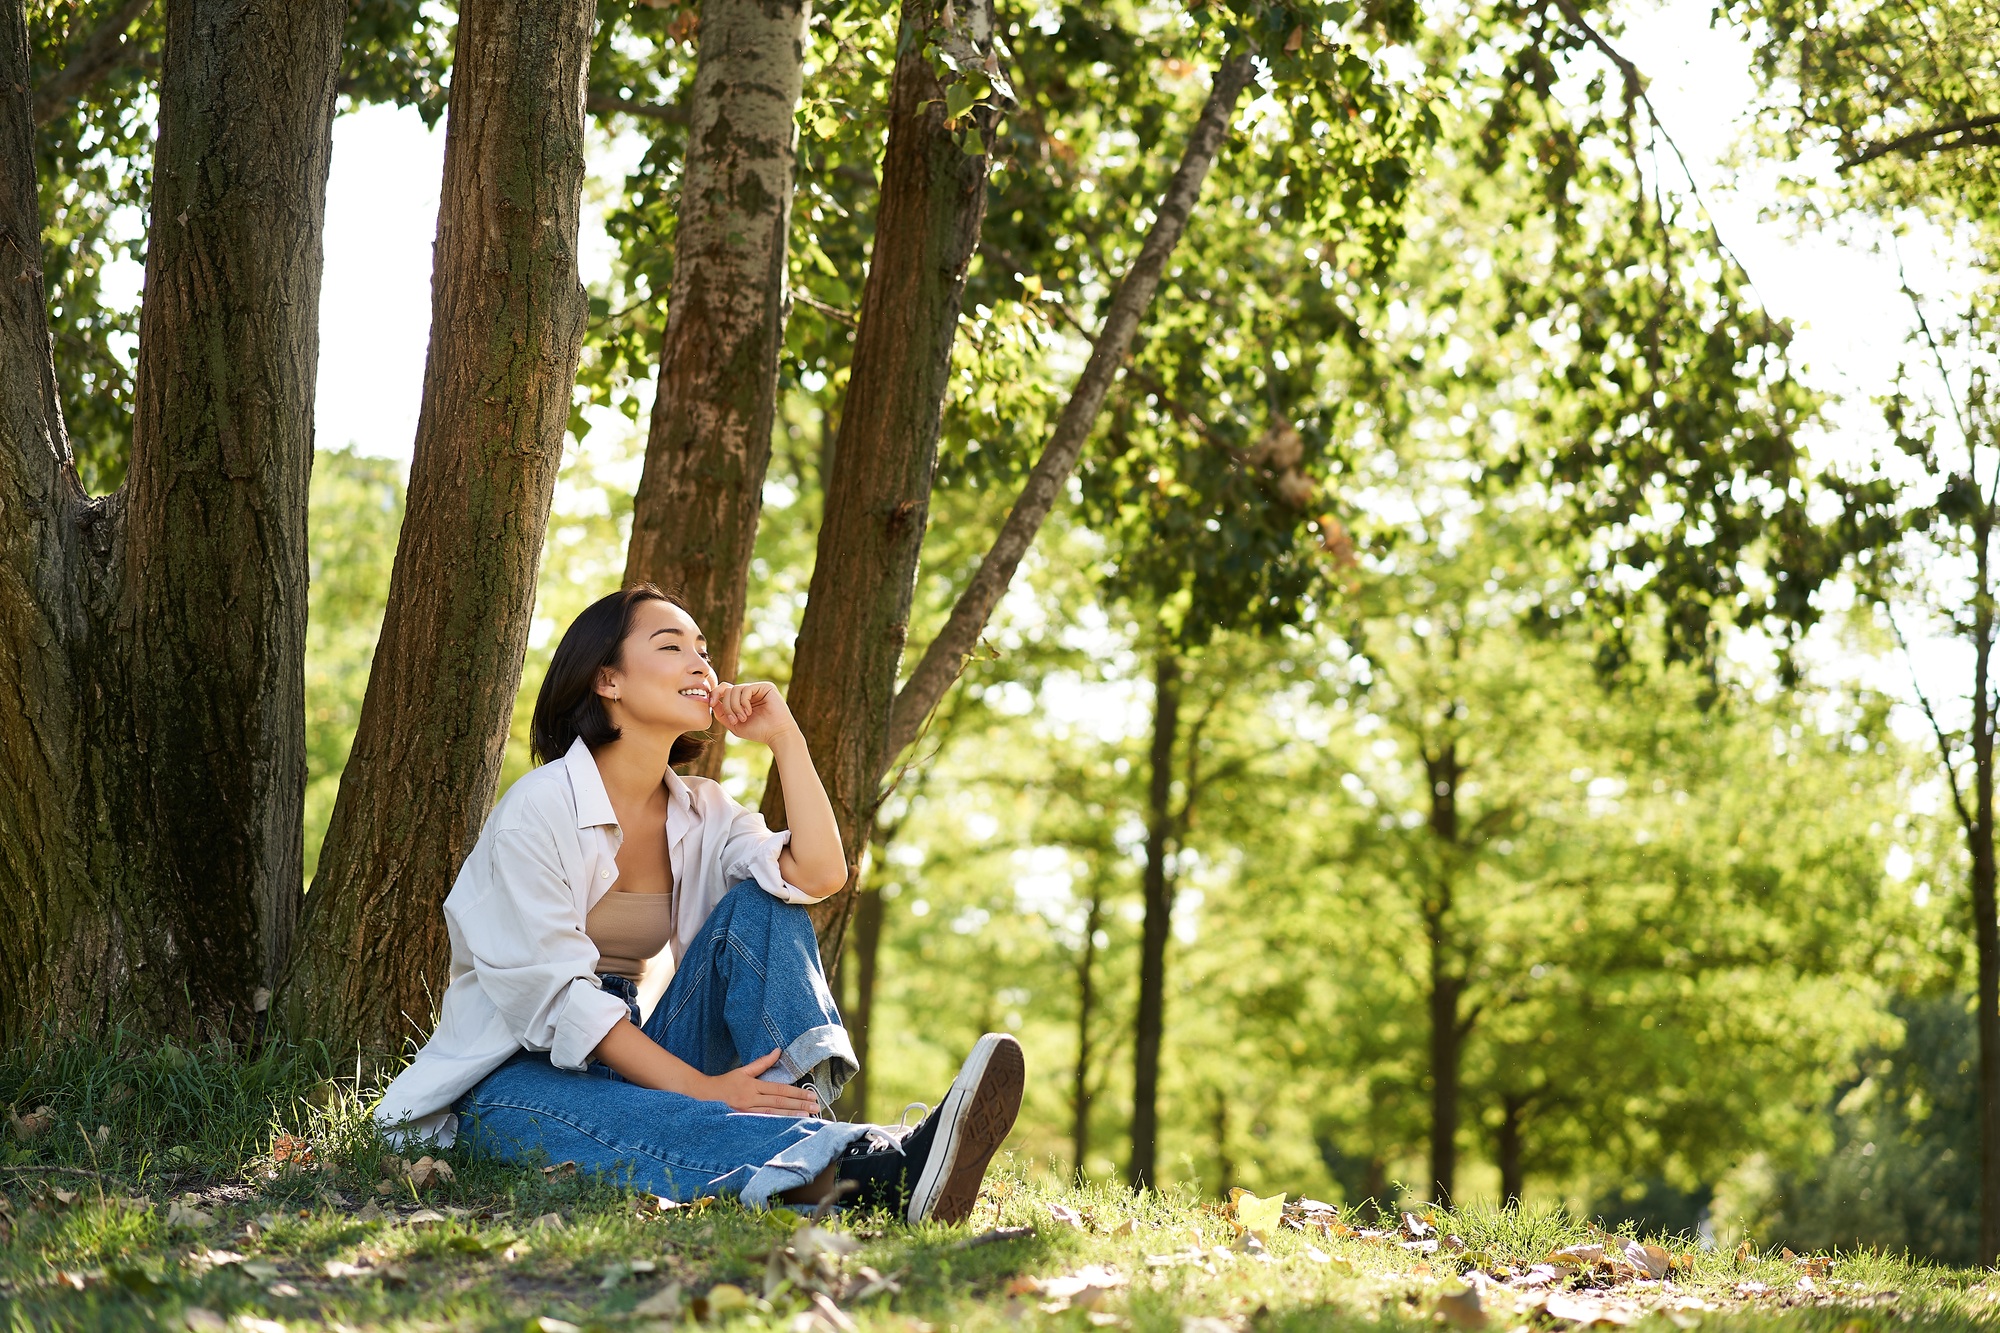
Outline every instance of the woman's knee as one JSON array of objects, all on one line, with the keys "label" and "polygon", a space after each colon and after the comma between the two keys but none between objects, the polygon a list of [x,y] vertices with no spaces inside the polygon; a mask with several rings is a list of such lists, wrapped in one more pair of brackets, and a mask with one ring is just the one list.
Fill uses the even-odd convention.
[{"label": "woman's knee", "polygon": [[767,921],[779,928],[811,928],[810,914],[803,905],[783,901],[765,890],[754,880],[746,879],[728,889],[715,911],[726,914],[732,925],[740,925],[752,920]]}]

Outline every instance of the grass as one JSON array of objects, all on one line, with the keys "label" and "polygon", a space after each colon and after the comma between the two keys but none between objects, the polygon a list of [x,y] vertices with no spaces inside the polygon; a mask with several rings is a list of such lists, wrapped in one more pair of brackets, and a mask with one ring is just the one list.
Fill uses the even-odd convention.
[{"label": "grass", "polygon": [[699,1321],[736,1331],[936,1333],[1127,1328],[1146,1333],[1277,1333],[1351,1326],[1568,1330],[1594,1318],[1663,1333],[1691,1329],[1863,1333],[1906,1326],[1985,1328],[2000,1319],[2000,1275],[1865,1253],[1809,1259],[1696,1250],[1686,1237],[1653,1238],[1679,1260],[1668,1282],[1615,1281],[1598,1269],[1524,1291],[1485,1280],[1518,1275],[1565,1246],[1604,1242],[1604,1233],[1565,1213],[1426,1212],[1438,1249],[1412,1249],[1393,1220],[1345,1213],[1323,1227],[1273,1229],[1261,1248],[1239,1239],[1227,1205],[1174,1191],[1138,1196],[1110,1186],[1061,1187],[1028,1163],[1001,1159],[971,1227],[905,1227],[868,1216],[834,1216],[815,1225],[794,1211],[752,1213],[726,1201],[661,1211],[650,1197],[566,1172],[508,1167],[445,1153],[453,1174],[415,1184],[373,1133],[352,1088],[319,1052],[182,1049],[117,1040],[0,1057],[0,1102],[30,1135],[0,1131],[0,1329],[366,1329],[657,1330]]}]

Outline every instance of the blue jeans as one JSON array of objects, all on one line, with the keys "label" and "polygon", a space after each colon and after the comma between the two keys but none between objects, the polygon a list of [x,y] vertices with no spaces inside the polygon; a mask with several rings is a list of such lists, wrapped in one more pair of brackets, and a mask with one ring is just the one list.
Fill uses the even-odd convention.
[{"label": "blue jeans", "polygon": [[[782,1190],[809,1183],[869,1129],[865,1125],[735,1112],[724,1104],[641,1087],[595,1061],[586,1072],[557,1069],[546,1052],[522,1050],[478,1084],[458,1105],[463,1130],[474,1149],[506,1161],[575,1161],[580,1168],[683,1202],[706,1195],[737,1194],[748,1206],[763,1207]],[[642,1028],[648,1037],[703,1074],[722,1074],[777,1048],[781,1059],[763,1078],[795,1084],[818,1062],[832,1059],[836,1089],[859,1067],[824,977],[810,919],[804,907],[781,902],[748,880],[728,892],[685,950],[667,990]],[[606,975],[601,984],[625,998],[638,1024],[636,989],[629,980]]]}]

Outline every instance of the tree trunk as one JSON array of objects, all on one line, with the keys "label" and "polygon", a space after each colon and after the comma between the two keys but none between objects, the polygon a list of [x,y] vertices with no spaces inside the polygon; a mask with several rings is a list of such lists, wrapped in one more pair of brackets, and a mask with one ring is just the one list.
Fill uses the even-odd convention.
[{"label": "tree trunk", "polygon": [[562,449],[587,308],[575,260],[584,165],[584,82],[595,12],[594,0],[468,0],[459,8],[434,275],[431,342],[407,503],[385,616],[353,749],[343,776],[312,892],[290,1000],[299,1030],[347,1048],[386,1054],[425,1034],[447,979],[448,941],[439,906],[492,801],[520,677],[542,543]]},{"label": "tree trunk", "polygon": [[858,890],[854,922],[856,956],[854,1003],[846,1016],[847,1028],[855,1048],[859,1069],[844,1091],[840,1107],[842,1118],[858,1122],[867,1121],[872,1023],[881,938],[886,906],[878,883],[872,883]]},{"label": "tree trunk", "polygon": [[[748,576],[771,449],[784,314],[788,227],[794,187],[795,113],[801,89],[807,0],[706,0],[702,6],[686,165],[677,213],[675,263],[645,464],[635,501],[625,581],[651,581],[685,596],[722,680],[734,680],[738,668]],[[706,776],[719,776],[726,732],[716,728],[717,739],[697,767]]]},{"label": "tree trunk", "polygon": [[1460,1012],[1464,981],[1456,966],[1450,922],[1453,894],[1448,864],[1457,846],[1459,831],[1455,800],[1461,774],[1454,745],[1446,741],[1437,755],[1425,757],[1431,795],[1429,827],[1441,867],[1432,895],[1425,903],[1424,914],[1429,957],[1429,994],[1431,1093],[1430,1147],[1433,1202],[1449,1206],[1453,1200],[1460,1093],[1460,1059],[1463,1033]]},{"label": "tree trunk", "polygon": [[1226,137],[1233,111],[1252,75],[1251,57],[1242,53],[1225,61],[1216,73],[1208,97],[1138,255],[1118,287],[1087,362],[1042,453],[989,551],[895,700],[886,764],[907,749],[959,674],[1041,526],[1066,485],[1168,263],[1181,238],[1206,177]]},{"label": "tree trunk", "polygon": [[[828,792],[848,856],[850,890],[858,873],[862,835],[874,818],[887,765],[889,727],[934,473],[950,362],[966,275],[983,217],[988,158],[965,151],[945,117],[945,91],[935,72],[928,42],[966,42],[983,54],[992,51],[991,0],[958,7],[935,0],[905,0],[900,53],[892,74],[876,231],[825,497],[816,560],[795,653],[789,699]],[[855,895],[845,891],[813,910],[823,957],[835,968]],[[774,773],[764,792],[763,810],[774,828],[783,824],[783,795]]]},{"label": "tree trunk", "polygon": [[1212,1118],[1212,1128],[1215,1140],[1218,1166],[1218,1179],[1215,1193],[1218,1198],[1227,1200],[1235,1181],[1236,1164],[1229,1150],[1229,1105],[1227,1093],[1219,1088],[1214,1091]]},{"label": "tree trunk", "polygon": [[1968,829],[1977,963],[1981,1162],[1981,1263],[1991,1263],[2000,1252],[2000,920],[1996,920],[1996,875],[1994,813],[1994,742],[1995,710],[1991,676],[1995,629],[1991,560],[1993,513],[1983,511],[1976,529],[1974,608],[1975,670],[1971,737],[1975,775],[1974,807]]},{"label": "tree trunk", "polygon": [[173,0],[166,12],[130,470],[119,494],[91,501],[78,484],[59,415],[40,273],[31,91],[21,4],[0,14],[0,433],[0,882],[0,1040],[18,1040],[41,1026],[90,1030],[112,1020],[181,1033],[205,1026],[247,1037],[284,961],[300,900],[307,489],[311,463],[325,187],[345,3],[309,0],[279,10],[231,0]]},{"label": "tree trunk", "polygon": [[1157,654],[1154,728],[1150,752],[1146,858],[1143,880],[1144,915],[1135,1032],[1134,1100],[1127,1182],[1132,1189],[1150,1189],[1155,1183],[1158,1130],[1157,1105],[1159,1067],[1164,1027],[1165,970],[1173,889],[1167,866],[1173,823],[1170,807],[1173,756],[1177,737],[1180,696],[1180,663],[1171,648],[1162,643]]},{"label": "tree trunk", "polygon": [[1524,1171],[1522,1153],[1522,1130],[1528,1099],[1521,1094],[1507,1093],[1502,1096],[1502,1119],[1496,1133],[1496,1155],[1500,1176],[1502,1203],[1503,1208],[1519,1208],[1524,1186]]},{"label": "tree trunk", "polygon": [[1460,1047],[1458,1017],[1462,981],[1450,971],[1446,942],[1441,926],[1433,925],[1430,931],[1430,1016],[1431,1109],[1430,1150],[1433,1202],[1448,1206],[1452,1203],[1455,1177],[1456,1142],[1460,1089]]},{"label": "tree trunk", "polygon": [[1103,901],[1101,894],[1093,891],[1086,913],[1083,944],[1077,967],[1079,999],[1077,1029],[1077,1053],[1074,1070],[1072,1148],[1073,1175],[1080,1182],[1086,1178],[1086,1163],[1090,1134],[1090,1116],[1093,1098],[1089,1080],[1092,1067],[1092,1024],[1096,1001],[1094,967],[1096,959],[1096,935],[1102,924]]}]

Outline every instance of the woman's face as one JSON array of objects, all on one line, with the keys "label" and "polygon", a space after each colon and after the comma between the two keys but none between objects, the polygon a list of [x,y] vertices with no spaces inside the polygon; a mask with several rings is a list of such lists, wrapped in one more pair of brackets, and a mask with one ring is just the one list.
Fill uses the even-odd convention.
[{"label": "woman's face", "polygon": [[718,680],[707,659],[705,642],[692,618],[682,608],[663,601],[649,599],[635,607],[632,626],[622,645],[620,665],[602,671],[596,692],[604,698],[614,724],[679,734],[707,729],[711,722],[710,702]]}]

